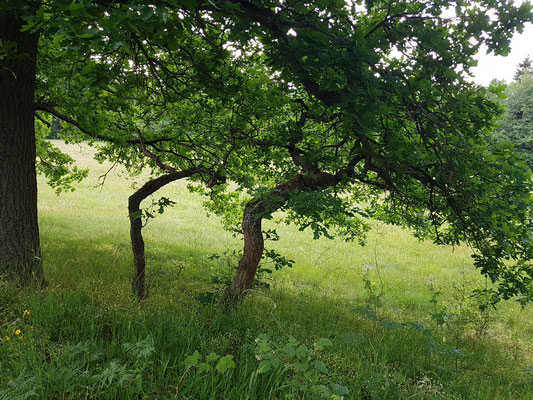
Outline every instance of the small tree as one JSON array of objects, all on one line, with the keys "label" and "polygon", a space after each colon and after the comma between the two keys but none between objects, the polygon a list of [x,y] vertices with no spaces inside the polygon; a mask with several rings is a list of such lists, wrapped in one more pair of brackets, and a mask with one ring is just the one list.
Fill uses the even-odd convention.
[{"label": "small tree", "polygon": [[524,73],[533,74],[533,65],[531,60],[528,55],[522,62],[518,64],[517,69],[515,73],[514,78],[515,81],[519,81],[522,76]]},{"label": "small tree", "polygon": [[[113,22],[131,17],[129,8],[108,11],[107,22],[96,22],[101,40],[83,44],[84,53],[72,49],[77,42],[69,36],[42,41],[40,72],[45,77],[38,88],[41,100],[36,106],[39,118],[50,115],[67,123],[62,135],[72,141],[97,139],[104,142],[96,144],[98,159],[122,163],[133,175],[148,167],[154,175],[128,198],[130,233],[134,262],[133,290],[139,299],[145,298],[145,245],[142,234],[144,220],[153,216],[149,211],[141,209],[141,203],[164,186],[179,179],[187,178],[211,189],[225,182],[228,176],[235,181],[251,179],[245,173],[242,158],[250,158],[250,131],[264,128],[267,123],[273,124],[284,101],[282,92],[276,87],[275,77],[268,76],[268,68],[261,64],[258,56],[238,54],[227,48],[231,31],[222,20],[215,28],[210,21],[191,11],[172,12],[149,9],[150,13],[137,15],[143,22],[133,33]],[[150,37],[150,33],[157,29],[168,32],[162,37]],[[173,31],[177,21],[188,29]],[[158,202],[160,212],[169,201]],[[83,99],[76,98],[76,92],[85,92]],[[71,60],[67,66],[61,61],[65,58]],[[257,162],[247,164],[247,168]]]},{"label": "small tree", "polygon": [[518,153],[531,169],[533,166],[533,75],[523,69],[519,79],[509,84],[504,91],[505,97],[502,101],[505,111],[494,134],[494,140],[498,143],[507,142],[511,142]]},{"label": "small tree", "polygon": [[[224,13],[239,22],[240,35],[234,34],[244,45],[252,37],[262,43],[267,61],[305,94],[300,117],[284,131],[270,137],[271,146],[286,150],[294,165],[279,172],[268,187],[256,192],[245,208],[242,226],[245,242],[243,256],[228,294],[239,299],[250,287],[263,251],[261,220],[284,206],[296,211],[295,220],[314,229],[317,234],[327,231],[327,225],[339,210],[328,206],[341,191],[351,208],[363,200],[370,205],[365,213],[392,223],[410,226],[421,237],[428,237],[441,244],[470,243],[475,249],[474,264],[500,286],[492,290],[493,300],[520,295],[523,301],[531,299],[533,247],[530,243],[532,182],[527,167],[504,145],[490,152],[486,144],[487,135],[495,126],[494,117],[500,113],[498,105],[486,99],[484,90],[468,83],[460,71],[469,72],[475,54],[483,43],[500,55],[509,51],[508,31],[499,26],[513,20],[532,21],[531,5],[527,3],[513,10],[510,2],[496,4],[490,1],[468,2],[411,2],[367,1],[363,6],[353,3],[351,9],[341,0],[324,1],[318,9],[311,3],[278,4],[242,1],[218,2],[209,10]],[[497,7],[501,19],[486,19],[487,8]],[[444,18],[441,11],[448,6],[455,6],[456,17]],[[315,200],[302,207],[301,200],[306,198]],[[341,220],[341,226],[358,218]]]}]

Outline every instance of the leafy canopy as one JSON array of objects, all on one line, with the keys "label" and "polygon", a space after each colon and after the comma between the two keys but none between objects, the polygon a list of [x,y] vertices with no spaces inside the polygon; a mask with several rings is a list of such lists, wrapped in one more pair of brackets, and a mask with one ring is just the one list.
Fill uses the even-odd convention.
[{"label": "leafy canopy", "polygon": [[501,101],[506,110],[500,119],[498,128],[494,131],[494,139],[499,142],[506,141],[511,142],[523,160],[527,163],[530,169],[533,165],[533,75],[523,69],[519,79],[509,84],[504,91],[505,99]]},{"label": "leafy canopy", "polygon": [[[289,211],[288,218],[320,235],[337,226],[350,239],[364,232],[364,218],[369,216],[413,228],[418,236],[443,244],[469,243],[475,250],[475,264],[498,285],[491,290],[495,299],[522,295],[523,301],[531,298],[533,248],[531,244],[531,172],[505,145],[491,150],[486,143],[501,107],[487,98],[485,90],[466,81],[476,52],[484,45],[497,54],[507,54],[511,35],[532,19],[530,3],[515,7],[512,1],[417,1],[407,2],[322,0],[317,2],[269,1],[134,1],[102,1],[72,2],[64,0],[42,6],[36,21],[29,21],[27,29],[42,28],[44,37],[42,93],[51,93],[40,109],[50,112],[51,104],[75,116],[83,130],[95,132],[108,143],[101,154],[130,166],[160,167],[157,160],[181,168],[192,163],[208,166],[238,184],[238,188],[263,205],[262,218],[283,207]],[[224,185],[216,192],[214,209],[234,214]]]}]

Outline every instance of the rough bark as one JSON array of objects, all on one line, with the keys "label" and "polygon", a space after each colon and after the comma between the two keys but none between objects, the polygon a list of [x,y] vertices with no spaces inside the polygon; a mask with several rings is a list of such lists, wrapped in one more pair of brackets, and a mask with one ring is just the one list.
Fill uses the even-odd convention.
[{"label": "rough bark", "polygon": [[264,212],[264,201],[253,201],[246,205],[243,213],[242,226],[244,237],[244,249],[242,258],[239,260],[238,267],[233,280],[226,293],[229,300],[233,303],[241,299],[253,285],[254,278],[264,250],[264,241],[261,228],[262,222],[262,215]]},{"label": "rough bark", "polygon": [[145,282],[145,272],[146,268],[145,251],[145,245],[142,234],[142,219],[140,213],[140,204],[145,199],[167,184],[185,177],[189,177],[201,170],[198,168],[192,168],[181,171],[171,172],[146,182],[143,186],[130,196],[128,202],[128,209],[130,220],[130,234],[134,265],[134,276],[132,280],[132,290],[139,300],[146,298],[147,294]]},{"label": "rough bark", "polygon": [[303,174],[298,174],[273,189],[269,196],[251,201],[246,205],[243,213],[242,226],[244,237],[244,248],[243,255],[239,261],[237,270],[233,280],[226,292],[229,301],[235,303],[242,299],[253,286],[256,272],[263,254],[264,242],[261,226],[263,217],[281,208],[295,191],[318,191],[334,186],[345,175],[344,171],[338,174],[331,174],[322,172]]},{"label": "rough bark", "polygon": [[33,7],[34,3],[29,1],[20,1],[9,9],[9,3],[0,11],[0,41],[4,47],[12,43],[16,46],[8,55],[0,59],[0,275],[26,284],[33,283],[44,283],[39,236],[37,212],[37,186],[35,165],[36,153],[34,122],[34,100],[36,73],[36,59],[39,34],[28,31],[20,33],[20,28],[24,23],[21,17],[23,5]]}]

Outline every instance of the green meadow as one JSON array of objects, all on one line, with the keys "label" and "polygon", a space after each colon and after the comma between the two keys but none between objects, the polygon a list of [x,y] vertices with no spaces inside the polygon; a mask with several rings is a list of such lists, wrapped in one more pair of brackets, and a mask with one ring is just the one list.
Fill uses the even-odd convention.
[{"label": "green meadow", "polygon": [[484,299],[472,296],[472,291],[490,285],[472,266],[469,247],[442,247],[416,240],[407,229],[375,223],[365,246],[324,238],[313,240],[313,233],[268,220],[263,229],[277,229],[280,239],[265,245],[294,261],[293,267],[261,273],[261,283],[234,309],[217,302],[237,263],[242,241],[223,229],[218,217],[205,213],[200,195],[188,192],[186,181],[174,183],[155,195],[154,200],[166,196],[177,203],[149,221],[143,231],[146,244],[149,297],[139,304],[131,294],[132,261],[126,199],[149,175],[131,176],[119,168],[94,162],[90,146],[57,144],[78,160],[78,166],[91,169],[88,177],[74,191],[56,195],[43,179],[39,179],[39,205],[43,260],[49,287],[35,294],[2,283],[0,289],[0,399],[11,399],[465,399],[533,399],[533,306],[510,301],[480,310]]}]

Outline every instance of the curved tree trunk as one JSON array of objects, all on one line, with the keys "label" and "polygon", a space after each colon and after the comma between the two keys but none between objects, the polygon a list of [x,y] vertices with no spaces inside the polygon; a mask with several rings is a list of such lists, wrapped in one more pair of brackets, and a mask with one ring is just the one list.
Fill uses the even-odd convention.
[{"label": "curved tree trunk", "polygon": [[133,254],[134,274],[132,281],[132,290],[139,300],[144,299],[146,295],[145,290],[145,269],[146,265],[145,258],[145,246],[142,234],[142,220],[140,212],[140,203],[145,198],[138,198],[135,196],[139,192],[135,192],[132,196],[129,197],[128,205],[128,209],[130,220],[130,237],[132,250]]},{"label": "curved tree trunk", "polygon": [[23,22],[21,13],[24,4],[31,9],[35,3],[28,1],[20,1],[16,5],[12,2],[12,10],[0,10],[0,42],[5,49],[12,44],[14,48],[4,58],[0,58],[0,275],[18,281],[23,284],[36,283],[45,283],[42,266],[37,213],[37,186],[35,164],[36,152],[34,122],[34,100],[36,73],[36,59],[38,43],[38,34],[29,31],[19,32]]},{"label": "curved tree trunk", "polygon": [[243,213],[242,226],[244,237],[244,248],[243,255],[239,262],[233,281],[226,291],[226,295],[231,303],[235,303],[241,300],[252,287],[256,272],[263,254],[264,246],[261,225],[263,217],[281,208],[295,191],[318,191],[335,185],[341,178],[342,174],[332,174],[321,172],[298,174],[274,188],[270,194],[264,198],[251,201],[246,205]]},{"label": "curved tree trunk", "polygon": [[132,290],[139,300],[145,299],[147,295],[145,281],[145,271],[146,267],[145,252],[145,246],[142,234],[142,222],[140,206],[141,202],[149,196],[167,184],[180,179],[191,176],[200,170],[200,168],[192,168],[177,172],[171,172],[146,182],[143,186],[130,196],[128,200],[128,209],[130,221],[130,234],[134,265],[134,276],[132,280]]},{"label": "curved tree trunk", "polygon": [[226,293],[229,299],[233,303],[238,301],[245,295],[246,291],[252,288],[255,275],[263,253],[264,247],[264,241],[262,233],[262,213],[264,213],[264,203],[261,201],[253,201],[246,205],[243,213],[242,226],[244,237],[244,249],[242,258],[240,259],[236,273],[232,282]]}]

